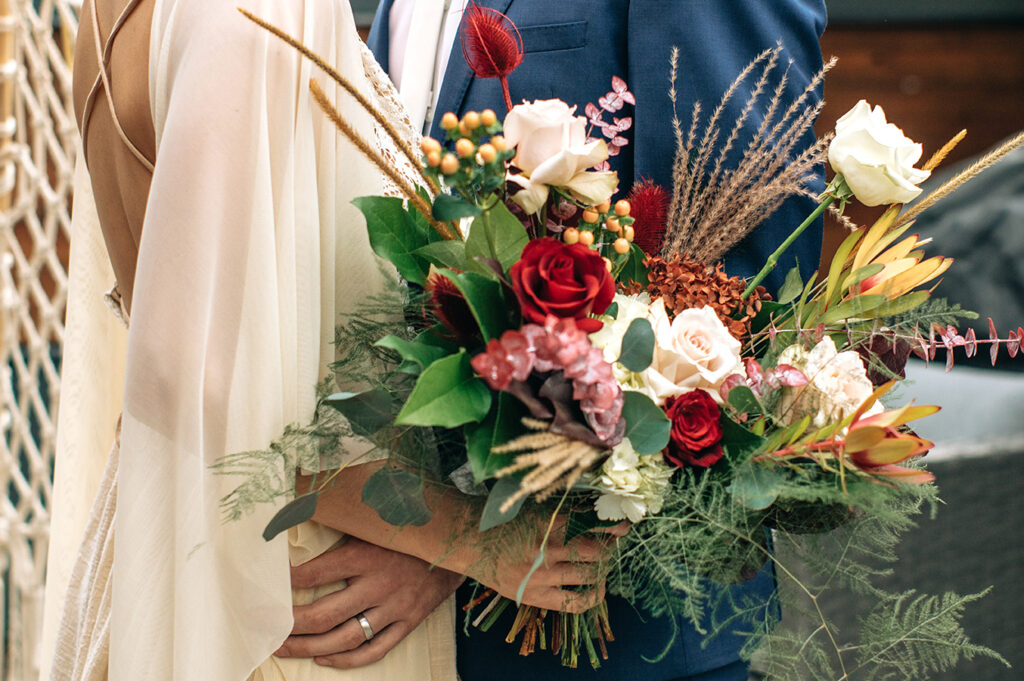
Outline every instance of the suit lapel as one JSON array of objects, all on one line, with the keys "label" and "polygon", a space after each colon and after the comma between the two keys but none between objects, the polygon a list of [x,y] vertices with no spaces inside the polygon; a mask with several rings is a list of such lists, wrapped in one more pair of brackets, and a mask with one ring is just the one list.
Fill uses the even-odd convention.
[{"label": "suit lapel", "polygon": [[383,0],[376,11],[369,35],[366,42],[368,47],[385,73],[389,73],[389,50],[390,46],[389,25],[389,16],[394,0]]},{"label": "suit lapel", "polygon": [[[463,56],[459,39],[457,36],[443,79],[429,134],[439,140],[444,140],[444,134],[440,127],[439,122],[442,115],[447,112],[460,112],[473,79],[474,75]],[[494,9],[502,13],[506,13],[513,0],[477,0],[481,5]]]}]

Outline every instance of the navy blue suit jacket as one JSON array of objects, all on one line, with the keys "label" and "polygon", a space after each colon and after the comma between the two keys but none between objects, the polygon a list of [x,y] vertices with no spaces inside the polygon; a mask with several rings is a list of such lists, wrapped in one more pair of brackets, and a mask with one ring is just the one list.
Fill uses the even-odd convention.
[{"label": "navy blue suit jacket", "polygon": [[[607,93],[613,75],[622,76],[637,99],[629,145],[611,162],[620,177],[620,189],[627,190],[636,179],[649,178],[669,188],[675,144],[672,128],[672,107],[668,96],[671,47],[679,47],[677,93],[679,118],[688,126],[693,103],[700,101],[707,116],[739,73],[757,54],[781,41],[791,65],[785,98],[790,101],[801,93],[822,64],[819,39],[827,21],[824,0],[480,0],[482,4],[506,13],[519,29],[526,53],[522,64],[508,79],[513,102],[557,97],[582,108]],[[637,613],[620,599],[609,599],[616,641],[609,646],[611,658],[595,673],[588,669],[561,672],[557,661],[545,653],[519,658],[517,647],[503,642],[509,624],[501,622],[486,635],[474,630],[467,639],[459,635],[459,668],[463,681],[537,678],[624,679],[637,677],[652,681],[676,679],[734,663],[743,639],[725,634],[702,648],[702,637],[687,626],[663,662],[651,666],[640,658],[657,654],[670,636],[670,624]],[[488,109],[505,111],[498,81],[475,79],[456,46],[444,76],[431,135],[443,140],[437,124],[441,113]],[[812,200],[792,199],[725,257],[730,274],[749,276],[757,271],[767,255],[815,208]],[[822,229],[810,229],[790,250],[766,285],[775,291],[797,257],[805,278],[818,267]],[[393,0],[382,0],[367,43],[384,68],[388,68],[388,14]],[[765,571],[754,580],[733,588],[739,598],[754,596],[767,601],[775,588],[772,576]],[[747,97],[739,96],[722,116],[726,123],[736,119]],[[756,115],[749,125],[760,125]]]}]

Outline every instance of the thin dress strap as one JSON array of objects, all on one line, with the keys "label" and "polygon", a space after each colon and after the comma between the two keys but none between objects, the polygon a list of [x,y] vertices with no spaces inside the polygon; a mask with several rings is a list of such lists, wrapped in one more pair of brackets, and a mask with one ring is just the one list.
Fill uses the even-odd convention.
[{"label": "thin dress strap", "polygon": [[81,125],[83,144],[83,154],[88,144],[88,127],[95,105],[95,99],[101,85],[105,95],[116,130],[124,143],[143,166],[151,173],[154,168],[153,164],[129,138],[125,132],[117,116],[113,101],[108,70],[111,51],[115,38],[133,11],[141,4],[142,0],[129,0],[113,26],[105,42],[101,43],[98,12],[95,1],[92,4],[93,26],[93,35],[98,60],[99,72],[86,100]]}]

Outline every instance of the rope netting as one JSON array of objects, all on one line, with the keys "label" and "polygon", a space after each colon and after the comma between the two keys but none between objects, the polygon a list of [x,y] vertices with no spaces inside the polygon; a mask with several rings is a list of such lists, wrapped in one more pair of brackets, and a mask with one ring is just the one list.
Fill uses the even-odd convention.
[{"label": "rope netting", "polygon": [[66,270],[76,129],[72,108],[70,56],[77,24],[73,0],[0,0],[0,259],[0,352],[2,356],[0,383],[0,486],[6,493],[0,499],[0,590],[3,643],[0,647],[0,678],[12,681],[34,680],[38,674],[37,650],[41,627],[57,409],[60,391],[59,371],[67,290]]}]

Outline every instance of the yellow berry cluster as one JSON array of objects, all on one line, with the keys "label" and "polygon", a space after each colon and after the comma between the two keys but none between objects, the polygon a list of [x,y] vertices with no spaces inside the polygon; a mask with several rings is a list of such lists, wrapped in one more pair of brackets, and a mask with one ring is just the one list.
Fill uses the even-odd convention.
[{"label": "yellow berry cluster", "polygon": [[429,173],[442,176],[447,185],[485,194],[495,191],[504,184],[505,164],[515,153],[509,150],[504,137],[499,134],[502,127],[494,110],[487,109],[481,112],[469,111],[460,119],[452,112],[444,114],[441,120],[441,127],[446,133],[446,143],[452,144],[447,151],[444,143],[427,136],[421,142],[424,165]]},{"label": "yellow berry cluster", "polygon": [[580,243],[589,247],[595,243],[601,229],[608,233],[608,238],[615,253],[619,255],[629,254],[635,234],[632,224],[634,220],[630,215],[631,207],[627,200],[619,200],[613,206],[609,200],[600,205],[585,209],[582,214],[582,218],[578,228],[574,227],[567,228],[563,233],[563,240],[568,244]]}]

